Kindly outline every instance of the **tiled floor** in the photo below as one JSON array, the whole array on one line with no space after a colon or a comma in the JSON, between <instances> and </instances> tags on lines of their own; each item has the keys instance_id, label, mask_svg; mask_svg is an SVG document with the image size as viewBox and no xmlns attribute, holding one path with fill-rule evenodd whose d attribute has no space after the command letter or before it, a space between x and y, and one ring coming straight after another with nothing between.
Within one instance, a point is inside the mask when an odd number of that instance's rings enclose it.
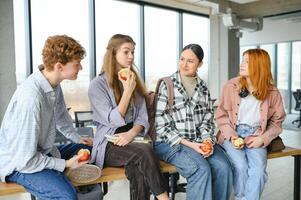
<instances>
[{"instance_id":1,"label":"tiled floor","mask_svg":"<svg viewBox=\"0 0 301 200\"><path fill-rule=\"evenodd\" d=\"M294 165L292 157L287 157L283 158L268 160L268 167L267 169L269 177L267 184L262 196L261 200L276 200L293 199L293 167ZM129 200L129 186L128 181L125 180L121 181L115 181L109 184L109 191L107 195L105 195L104 200ZM294 147L301 148L301 131L295 131L283 130L282 137L286 145ZM0 200L30 200L30 194L13 195L4 197L0 197ZM176 196L176 200L185 200L185 193L177 193Z\"/></svg>"}]
</instances>

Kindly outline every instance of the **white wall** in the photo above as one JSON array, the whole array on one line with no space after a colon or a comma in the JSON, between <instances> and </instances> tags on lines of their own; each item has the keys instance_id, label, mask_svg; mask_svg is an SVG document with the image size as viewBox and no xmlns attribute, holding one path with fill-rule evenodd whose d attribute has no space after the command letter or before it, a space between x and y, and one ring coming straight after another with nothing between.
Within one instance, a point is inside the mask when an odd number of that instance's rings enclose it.
<instances>
[{"instance_id":1,"label":"white wall","mask_svg":"<svg viewBox=\"0 0 301 200\"><path fill-rule=\"evenodd\" d=\"M281 42L292 41L301 40L301 22L297 23L294 23L289 21L285 19L279 20L273 20L269 18L265 18L267 19L264 19L263 29L262 31L254 32L243 32L243 36L240 41L240 45L243 46L258 44L266 44L270 43Z\"/></svg>"},{"instance_id":2,"label":"white wall","mask_svg":"<svg viewBox=\"0 0 301 200\"><path fill-rule=\"evenodd\" d=\"M13 0L0 0L0 58L0 124L1 124L4 113L11 97L16 88L15 64L14 38L14 34L13 11Z\"/></svg>"}]
</instances>

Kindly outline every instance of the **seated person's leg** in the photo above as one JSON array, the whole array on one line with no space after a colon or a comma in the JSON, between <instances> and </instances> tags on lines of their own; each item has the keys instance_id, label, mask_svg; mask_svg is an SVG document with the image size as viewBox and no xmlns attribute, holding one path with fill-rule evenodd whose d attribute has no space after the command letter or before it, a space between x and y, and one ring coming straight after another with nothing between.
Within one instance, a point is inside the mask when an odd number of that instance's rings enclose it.
<instances>
[{"instance_id":1,"label":"seated person's leg","mask_svg":"<svg viewBox=\"0 0 301 200\"><path fill-rule=\"evenodd\" d=\"M226 154L220 145L216 144L214 147L214 153L208 158L207 159L210 165L211 169L213 185L213 199L220 200L225 200L229 199L232 191L232 180L233 178L231 164Z\"/></svg>"},{"instance_id":2,"label":"seated person's leg","mask_svg":"<svg viewBox=\"0 0 301 200\"><path fill-rule=\"evenodd\" d=\"M154 146L156 152L157 152L161 159L176 166L177 170L180 174L182 176L187 179L187 187L186 191L187 195L187 199L201 200L208 199L208 200L212 199L211 174L210 166L206 159L198 153L192 149L181 144L171 147L167 144L162 142L157 142Z\"/></svg>"},{"instance_id":3,"label":"seated person's leg","mask_svg":"<svg viewBox=\"0 0 301 200\"><path fill-rule=\"evenodd\" d=\"M44 169L46 170L34 173L25 173L15 172L7 177L6 180L9 182L15 182L25 187L27 191L40 199L47 200L59 199L63 199L76 200L77 198L76 190L64 175L63 173L55 170Z\"/></svg>"}]
</instances>

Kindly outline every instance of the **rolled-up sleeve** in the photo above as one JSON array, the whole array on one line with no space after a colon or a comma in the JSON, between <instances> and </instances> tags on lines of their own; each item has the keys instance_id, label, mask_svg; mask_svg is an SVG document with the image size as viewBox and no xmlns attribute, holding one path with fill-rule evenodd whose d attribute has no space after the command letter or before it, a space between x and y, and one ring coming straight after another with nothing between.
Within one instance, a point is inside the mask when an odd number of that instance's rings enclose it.
<instances>
[{"instance_id":1,"label":"rolled-up sleeve","mask_svg":"<svg viewBox=\"0 0 301 200\"><path fill-rule=\"evenodd\" d=\"M137 116L134 121L134 125L140 125L144 127L143 133L142 133L144 137L147 133L149 128L148 116L147 111L146 104L144 96L140 96L140 104L136 107L137 111Z\"/></svg>"}]
</instances>

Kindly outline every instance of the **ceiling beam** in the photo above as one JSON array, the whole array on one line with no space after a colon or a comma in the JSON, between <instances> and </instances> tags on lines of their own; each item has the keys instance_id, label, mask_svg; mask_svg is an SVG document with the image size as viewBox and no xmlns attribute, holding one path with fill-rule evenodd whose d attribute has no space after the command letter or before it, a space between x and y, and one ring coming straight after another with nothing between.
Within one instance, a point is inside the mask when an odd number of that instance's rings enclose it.
<instances>
[{"instance_id":1,"label":"ceiling beam","mask_svg":"<svg viewBox=\"0 0 301 200\"><path fill-rule=\"evenodd\" d=\"M242 18L246 18L260 16L264 17L269 16L282 14L297 11L301 11L301 1L299 0L260 0L262 1L251 2L253 3L241 4L233 4L233 9L237 15L238 15Z\"/></svg>"}]
</instances>

